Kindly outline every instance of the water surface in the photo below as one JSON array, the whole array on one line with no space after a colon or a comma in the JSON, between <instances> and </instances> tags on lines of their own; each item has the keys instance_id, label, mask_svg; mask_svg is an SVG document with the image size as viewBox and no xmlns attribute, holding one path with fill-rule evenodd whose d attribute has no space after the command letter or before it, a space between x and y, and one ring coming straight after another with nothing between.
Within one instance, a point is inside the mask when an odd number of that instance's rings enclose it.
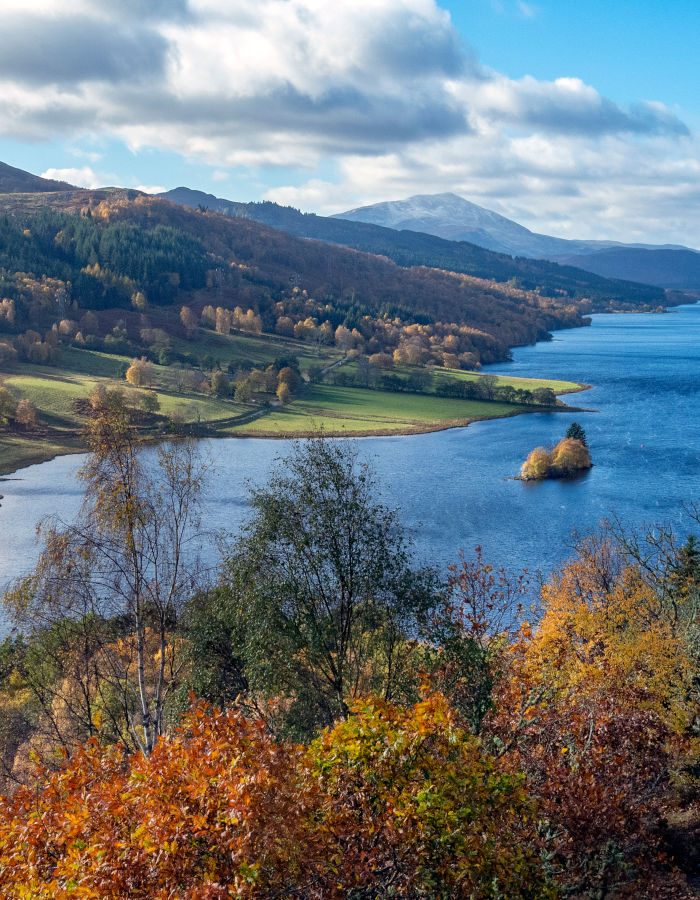
<instances>
[{"instance_id":1,"label":"water surface","mask_svg":"<svg viewBox=\"0 0 700 900\"><path fill-rule=\"evenodd\" d=\"M570 403L595 408L597 412L569 414L540 413L473 424L467 428L424 435L362 439L360 449L375 467L384 501L399 508L421 559L443 565L454 561L460 548L470 553L477 544L494 564L547 572L569 555L573 532L594 530L603 518L615 512L631 526L667 520L686 531L681 502L699 498L700 454L700 306L687 306L665 315L597 315L590 328L556 332L554 341L514 350L514 362L489 368L507 374L571 380L594 384L594 389L568 397ZM37 554L34 529L41 517L56 513L69 520L80 508L81 490L75 476L83 457L69 456L24 469L0 486L5 497L0 508L0 586L32 566ZM207 528L235 532L246 515L246 482L262 483L276 458L288 453L288 442L256 439L221 439L202 442L215 465L204 500ZM554 445L574 418L586 429L595 467L581 479L530 484L510 480L534 445ZM217 554L211 549L208 560L214 566Z\"/></svg>"}]
</instances>

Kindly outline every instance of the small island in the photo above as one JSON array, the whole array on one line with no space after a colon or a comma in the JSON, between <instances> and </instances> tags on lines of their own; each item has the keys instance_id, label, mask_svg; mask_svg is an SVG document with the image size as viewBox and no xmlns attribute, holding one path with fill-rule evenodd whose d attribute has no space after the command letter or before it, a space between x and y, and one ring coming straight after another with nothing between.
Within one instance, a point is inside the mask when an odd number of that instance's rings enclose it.
<instances>
[{"instance_id":1,"label":"small island","mask_svg":"<svg viewBox=\"0 0 700 900\"><path fill-rule=\"evenodd\" d=\"M569 477L591 468L593 464L587 444L585 432L579 423L573 422L567 430L565 437L549 450L541 446L532 450L523 464L518 479L527 481Z\"/></svg>"}]
</instances>

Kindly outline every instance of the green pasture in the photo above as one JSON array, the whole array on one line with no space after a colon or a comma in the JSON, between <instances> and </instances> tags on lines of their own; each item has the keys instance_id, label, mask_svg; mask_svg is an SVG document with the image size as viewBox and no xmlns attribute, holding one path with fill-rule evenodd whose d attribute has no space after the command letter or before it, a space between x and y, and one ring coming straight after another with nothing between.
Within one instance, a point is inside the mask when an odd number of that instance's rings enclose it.
<instances>
[{"instance_id":1,"label":"green pasture","mask_svg":"<svg viewBox=\"0 0 700 900\"><path fill-rule=\"evenodd\" d=\"M78 437L73 438L63 437L58 441L44 438L40 440L31 437L0 432L0 476L9 474L23 467L48 460L56 456L81 450L82 446ZM2 484L0 480L0 494L2 494Z\"/></svg>"},{"instance_id":2,"label":"green pasture","mask_svg":"<svg viewBox=\"0 0 700 900\"><path fill-rule=\"evenodd\" d=\"M583 384L567 381L516 377L491 373L495 375L499 387L511 386L516 389L534 390L540 388L550 388L557 394L581 391ZM482 374L469 371L439 368L436 367L433 371L436 379L441 379L476 381L482 378Z\"/></svg>"},{"instance_id":3,"label":"green pasture","mask_svg":"<svg viewBox=\"0 0 700 900\"><path fill-rule=\"evenodd\" d=\"M517 377L505 375L494 375L497 379L497 386L502 387L510 385L515 389L521 389L534 390L538 388L550 388L557 394L580 391L584 385L578 383L567 381ZM470 381L478 382L487 373L479 373L471 371L434 367L432 371L434 376L434 380L428 391L434 390L439 380ZM385 370L385 374L393 375L406 380L414 373L420 373L426 371L420 367L401 365ZM355 372L357 368L356 362L352 360L339 367L336 371L348 371Z\"/></svg>"},{"instance_id":4,"label":"green pasture","mask_svg":"<svg viewBox=\"0 0 700 900\"><path fill-rule=\"evenodd\" d=\"M197 328L190 340L174 339L170 343L175 352L189 354L200 359L209 356L224 369L231 365L245 364L263 368L269 365L277 358L285 356L297 356L301 370L306 372L312 365L328 365L342 358L342 352L333 347L322 346L316 347L304 342L269 334L259 336L240 334L222 335L213 331Z\"/></svg>"},{"instance_id":5,"label":"green pasture","mask_svg":"<svg viewBox=\"0 0 700 900\"><path fill-rule=\"evenodd\" d=\"M521 407L507 404L445 398L416 394L393 393L327 385L313 385L306 390L303 395L286 406L274 408L270 413L248 424L231 428L230 433L283 436L313 431L321 428L328 433L375 433L390 432L403 433L465 423L476 419L500 417L520 411Z\"/></svg>"}]
</instances>

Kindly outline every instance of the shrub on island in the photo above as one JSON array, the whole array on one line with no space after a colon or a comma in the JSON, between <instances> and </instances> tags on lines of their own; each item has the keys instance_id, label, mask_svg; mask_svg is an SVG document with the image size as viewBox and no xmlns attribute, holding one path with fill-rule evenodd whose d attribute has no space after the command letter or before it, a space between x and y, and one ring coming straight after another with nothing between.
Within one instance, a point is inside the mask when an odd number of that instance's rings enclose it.
<instances>
[{"instance_id":1,"label":"shrub on island","mask_svg":"<svg viewBox=\"0 0 700 900\"><path fill-rule=\"evenodd\" d=\"M574 438L565 437L552 449L548 451L543 447L538 447L531 451L521 469L520 480L539 480L547 478L558 478L570 476L592 467L590 452L582 441Z\"/></svg>"}]
</instances>

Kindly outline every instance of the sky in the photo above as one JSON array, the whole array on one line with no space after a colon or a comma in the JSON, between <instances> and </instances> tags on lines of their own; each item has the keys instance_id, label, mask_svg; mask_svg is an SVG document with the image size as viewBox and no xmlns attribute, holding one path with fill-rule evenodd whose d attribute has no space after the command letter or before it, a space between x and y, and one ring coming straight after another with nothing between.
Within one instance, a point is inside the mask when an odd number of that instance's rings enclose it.
<instances>
[{"instance_id":1,"label":"sky","mask_svg":"<svg viewBox=\"0 0 700 900\"><path fill-rule=\"evenodd\" d=\"M451 191L542 233L565 237L700 245L700 4L695 0L576 0L174 0L2 0L0 7L0 160L25 170L88 187L117 185L155 192L183 185L239 201L268 199L325 215L384 200Z\"/></svg>"}]
</instances>

